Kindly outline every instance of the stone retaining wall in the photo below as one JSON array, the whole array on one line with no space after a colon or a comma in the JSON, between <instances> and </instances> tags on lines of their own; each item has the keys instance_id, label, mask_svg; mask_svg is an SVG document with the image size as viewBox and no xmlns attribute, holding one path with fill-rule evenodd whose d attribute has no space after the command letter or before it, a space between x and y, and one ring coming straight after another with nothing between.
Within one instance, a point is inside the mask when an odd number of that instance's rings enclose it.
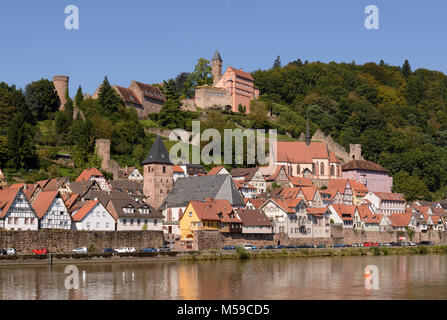
<instances>
[{"instance_id":1,"label":"stone retaining wall","mask_svg":"<svg viewBox=\"0 0 447 320\"><path fill-rule=\"evenodd\" d=\"M217 231L195 231L194 235L193 250L206 250L219 249L225 246L234 245L238 245L248 243L258 247L269 245L276 245L281 244L286 245L291 244L295 245L306 244L322 244L329 246L336 244L349 244L369 242L376 242L380 243L393 242L397 241L400 236L404 236L410 241L409 235L401 232L383 232L363 231L351 229L344 229L340 226L331 226L331 238L302 238L290 239L285 234L263 235L223 234ZM447 232L429 231L426 233L414 233L412 242L428 241L432 241L436 244L447 244Z\"/></svg>"},{"instance_id":2,"label":"stone retaining wall","mask_svg":"<svg viewBox=\"0 0 447 320\"><path fill-rule=\"evenodd\" d=\"M24 254L31 253L31 249L46 248L52 253L70 253L74 248L81 247L89 248L92 244L97 251L107 248L134 247L138 250L139 249L151 247L158 248L163 245L163 231L114 231L110 232L100 231L76 231L40 230L38 231L0 231L0 248L15 248L19 254Z\"/></svg>"}]
</instances>

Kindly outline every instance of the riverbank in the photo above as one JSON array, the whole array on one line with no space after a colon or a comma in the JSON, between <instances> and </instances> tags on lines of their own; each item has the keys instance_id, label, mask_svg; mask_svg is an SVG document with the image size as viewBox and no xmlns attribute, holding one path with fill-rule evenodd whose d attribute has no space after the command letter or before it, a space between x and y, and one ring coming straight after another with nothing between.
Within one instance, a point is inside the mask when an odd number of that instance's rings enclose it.
<instances>
[{"instance_id":1,"label":"riverbank","mask_svg":"<svg viewBox=\"0 0 447 320\"><path fill-rule=\"evenodd\" d=\"M234 251L229 251L213 250L198 252L175 252L143 253L139 252L120 254L99 254L77 255L65 254L43 255L30 255L22 256L0 257L0 266L41 265L52 265L118 263L138 263L157 262L180 261L188 261L193 262L200 261L223 260L231 259L236 260L258 259L281 258L333 257L342 256L376 256L399 255L408 255L447 254L447 245L437 245L433 246L395 247L349 248L298 249L266 250L247 250L240 248Z\"/></svg>"}]
</instances>

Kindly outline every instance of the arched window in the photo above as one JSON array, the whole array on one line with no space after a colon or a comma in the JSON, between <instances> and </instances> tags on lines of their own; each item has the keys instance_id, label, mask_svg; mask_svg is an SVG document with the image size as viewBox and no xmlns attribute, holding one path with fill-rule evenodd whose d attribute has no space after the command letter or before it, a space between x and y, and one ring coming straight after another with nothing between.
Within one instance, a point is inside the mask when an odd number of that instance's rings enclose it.
<instances>
[{"instance_id":1,"label":"arched window","mask_svg":"<svg viewBox=\"0 0 447 320\"><path fill-rule=\"evenodd\" d=\"M332 176L336 175L335 174L335 170L334 165L331 165L330 174Z\"/></svg>"},{"instance_id":2,"label":"arched window","mask_svg":"<svg viewBox=\"0 0 447 320\"><path fill-rule=\"evenodd\" d=\"M324 168L325 170L324 164L322 161L320 164L320 174L323 175L324 175Z\"/></svg>"}]
</instances>

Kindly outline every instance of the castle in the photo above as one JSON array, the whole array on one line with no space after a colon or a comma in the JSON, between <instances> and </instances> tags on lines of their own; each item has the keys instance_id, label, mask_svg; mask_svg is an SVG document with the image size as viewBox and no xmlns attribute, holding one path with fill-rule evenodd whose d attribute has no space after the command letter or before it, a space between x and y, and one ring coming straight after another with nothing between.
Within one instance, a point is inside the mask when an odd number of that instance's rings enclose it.
<instances>
[{"instance_id":1,"label":"castle","mask_svg":"<svg viewBox=\"0 0 447 320\"><path fill-rule=\"evenodd\" d=\"M240 112L239 106L242 107L243 112L250 113L250 103L253 99L257 99L259 95L259 90L255 88L253 77L242 69L237 69L229 66L222 75L223 60L217 50L211 62L212 68L213 86L201 86L196 88L194 98L186 100L185 103L188 106L194 105L203 109L215 107L229 109L235 112Z\"/></svg>"}]
</instances>

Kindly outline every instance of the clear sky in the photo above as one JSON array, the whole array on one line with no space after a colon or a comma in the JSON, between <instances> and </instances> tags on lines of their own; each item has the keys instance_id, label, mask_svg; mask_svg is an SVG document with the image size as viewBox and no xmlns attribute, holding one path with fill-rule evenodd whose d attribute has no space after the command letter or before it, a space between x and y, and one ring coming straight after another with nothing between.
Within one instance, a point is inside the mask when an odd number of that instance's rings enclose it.
<instances>
[{"instance_id":1,"label":"clear sky","mask_svg":"<svg viewBox=\"0 0 447 320\"><path fill-rule=\"evenodd\" d=\"M107 74L111 83L127 87L133 79L144 82L153 83L174 77L180 72L191 71L199 57L211 59L216 49L220 51L225 67L229 65L249 71L270 68L276 56L280 54L283 64L296 59L327 62L334 61L363 63L373 61L378 63L381 59L390 64L401 65L407 57L414 68L422 67L447 73L447 43L446 39L447 21L447 0L410 1L406 0L183 0L128 0L124 1L106 0L16 0L0 2L0 80L23 88L27 83L43 78L51 79L54 74L70 75L70 95L74 95L77 87L81 84L85 92L92 93ZM372 4L377 5L380 11L379 30L368 30L364 27L365 7ZM64 24L66 16L64 10L67 5L76 5L79 9L79 30L66 30Z\"/></svg>"}]
</instances>

